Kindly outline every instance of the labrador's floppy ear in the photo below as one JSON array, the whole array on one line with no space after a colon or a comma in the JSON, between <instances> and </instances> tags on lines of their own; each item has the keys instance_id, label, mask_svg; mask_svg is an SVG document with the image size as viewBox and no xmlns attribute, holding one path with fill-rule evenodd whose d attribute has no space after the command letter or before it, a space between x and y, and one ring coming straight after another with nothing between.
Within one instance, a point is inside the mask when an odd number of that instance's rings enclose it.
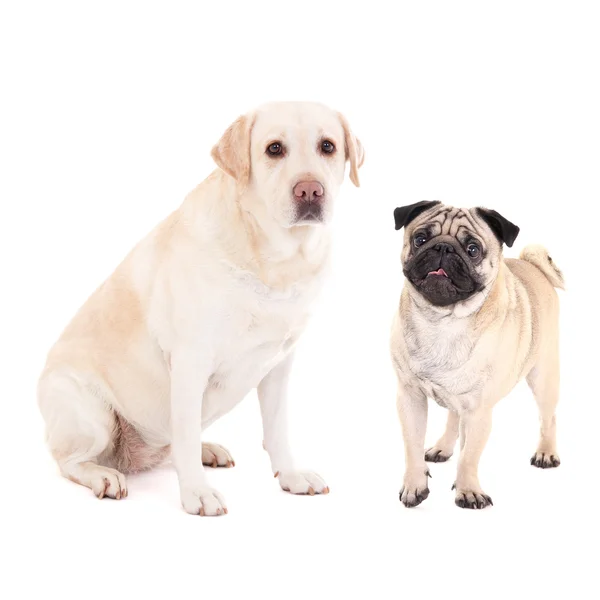
<instances>
[{"instance_id":1,"label":"labrador's floppy ear","mask_svg":"<svg viewBox=\"0 0 600 600\"><path fill-rule=\"evenodd\" d=\"M250 155L250 146L251 132L254 119L248 115L240 116L240 117L229 126L222 136L218 143L212 148L211 155L217 166L234 178L243 186L247 185L249 181L251 168Z\"/></svg>"},{"instance_id":2,"label":"labrador's floppy ear","mask_svg":"<svg viewBox=\"0 0 600 600\"><path fill-rule=\"evenodd\" d=\"M519 234L520 228L505 218L494 210L478 207L476 210L478 216L484 220L490 228L501 244L504 243L509 247L511 247Z\"/></svg>"},{"instance_id":3,"label":"labrador's floppy ear","mask_svg":"<svg viewBox=\"0 0 600 600\"><path fill-rule=\"evenodd\" d=\"M394 211L395 229L398 230L407 225L412 221L420 214L436 205L440 204L440 201L421 201L413 204L401 207L397 207Z\"/></svg>"},{"instance_id":4,"label":"labrador's floppy ear","mask_svg":"<svg viewBox=\"0 0 600 600\"><path fill-rule=\"evenodd\" d=\"M359 188L360 184L358 173L358 169L363 165L365 153L361 142L353 133L345 117L340 113L338 113L340 121L344 130L345 142L345 152L346 160L349 160L350 164L350 179L355 186Z\"/></svg>"}]
</instances>

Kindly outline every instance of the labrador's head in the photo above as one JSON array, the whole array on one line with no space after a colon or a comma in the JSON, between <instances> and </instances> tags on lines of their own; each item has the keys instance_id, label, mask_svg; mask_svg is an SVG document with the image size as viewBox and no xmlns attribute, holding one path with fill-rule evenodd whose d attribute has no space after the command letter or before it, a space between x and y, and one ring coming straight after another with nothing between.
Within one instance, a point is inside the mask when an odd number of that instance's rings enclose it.
<instances>
[{"instance_id":1,"label":"labrador's head","mask_svg":"<svg viewBox=\"0 0 600 600\"><path fill-rule=\"evenodd\" d=\"M238 118L226 131L212 151L212 157L220 168L236 180L246 200L251 203L251 209L267 215L283 227L312 226L327 223L331 216L333 203L344 177L346 160L350 162L350 178L355 185L359 186L358 171L365 157L361 143L353 134L342 115L320 104L305 102L279 102L261 106L252 113Z\"/></svg>"}]
</instances>

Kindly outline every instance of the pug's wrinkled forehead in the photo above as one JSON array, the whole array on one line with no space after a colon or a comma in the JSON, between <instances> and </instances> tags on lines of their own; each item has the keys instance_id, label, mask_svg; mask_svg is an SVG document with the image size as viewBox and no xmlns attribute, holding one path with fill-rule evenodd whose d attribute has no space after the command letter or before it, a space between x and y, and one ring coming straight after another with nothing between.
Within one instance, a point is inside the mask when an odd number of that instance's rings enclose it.
<instances>
[{"instance_id":1,"label":"pug's wrinkled forehead","mask_svg":"<svg viewBox=\"0 0 600 600\"><path fill-rule=\"evenodd\" d=\"M519 232L519 228L494 210L479 207L468 209L454 207L445 205L438 201L422 201L417 203L395 209L394 214L396 231L405 226L407 238L418 229L423 229L430 239L439 236L450 236L462 242L470 237L475 237L482 241L488 239L491 232L501 245L512 246Z\"/></svg>"}]
</instances>

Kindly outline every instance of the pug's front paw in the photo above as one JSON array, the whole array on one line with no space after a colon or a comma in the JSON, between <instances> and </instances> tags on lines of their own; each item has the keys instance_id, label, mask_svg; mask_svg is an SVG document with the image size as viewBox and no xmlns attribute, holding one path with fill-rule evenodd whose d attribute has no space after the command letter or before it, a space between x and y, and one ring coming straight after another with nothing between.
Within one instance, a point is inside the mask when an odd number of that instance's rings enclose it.
<instances>
[{"instance_id":1,"label":"pug's front paw","mask_svg":"<svg viewBox=\"0 0 600 600\"><path fill-rule=\"evenodd\" d=\"M490 496L484 493L480 488L458 487L454 484L452 489L456 490L455 500L455 504L461 508L476 509L482 509L488 506L493 506L493 502Z\"/></svg>"},{"instance_id":2,"label":"pug's front paw","mask_svg":"<svg viewBox=\"0 0 600 600\"><path fill-rule=\"evenodd\" d=\"M426 469L422 471L408 471L405 473L403 486L399 493L399 499L408 508L417 506L423 502L428 497L429 493L428 483L427 479L431 476L428 470Z\"/></svg>"}]
</instances>

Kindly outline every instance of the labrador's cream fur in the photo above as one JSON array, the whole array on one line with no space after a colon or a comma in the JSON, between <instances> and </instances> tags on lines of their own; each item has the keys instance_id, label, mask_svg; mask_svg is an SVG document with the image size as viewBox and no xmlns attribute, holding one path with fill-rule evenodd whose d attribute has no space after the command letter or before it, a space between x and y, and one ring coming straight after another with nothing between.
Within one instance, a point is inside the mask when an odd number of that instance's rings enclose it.
<instances>
[{"instance_id":1,"label":"labrador's cream fur","mask_svg":"<svg viewBox=\"0 0 600 600\"><path fill-rule=\"evenodd\" d=\"M221 445L202 443L204 429L235 406L252 388L257 388L263 421L264 444L281 487L294 493L320 493L329 491L322 477L296 469L286 434L286 388L294 347L307 322L310 306L320 289L327 270L330 245L329 225L335 198L343 181L346 161L350 162L350 178L358 186L358 170L364 158L362 147L342 116L322 105L310 103L272 103L239 118L227 130L211 153L219 168L186 197L182 205L142 240L81 308L51 350L38 386L39 406L46 422L48 444L64 476L92 489L96 495L122 498L128 494L124 473L151 468L171 454L179 477L182 505L192 514L216 515L228 512L223 497L208 485L203 464L233 466L233 459ZM300 180L317 180L324 186L323 224L294 224L293 186ZM264 149L275 140L286 146L286 156L273 160ZM336 152L327 156L318 150L324 137L336 145Z\"/></svg>"}]
</instances>

